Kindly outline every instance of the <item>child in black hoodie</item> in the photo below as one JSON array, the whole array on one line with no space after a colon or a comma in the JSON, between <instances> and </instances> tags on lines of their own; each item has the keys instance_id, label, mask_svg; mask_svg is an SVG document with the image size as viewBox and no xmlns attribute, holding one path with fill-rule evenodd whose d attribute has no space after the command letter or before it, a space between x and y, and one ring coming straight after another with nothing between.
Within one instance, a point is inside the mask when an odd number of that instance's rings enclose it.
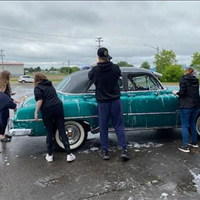
<instances>
[{"instance_id":1,"label":"child in black hoodie","mask_svg":"<svg viewBox=\"0 0 200 200\"><path fill-rule=\"evenodd\" d=\"M9 116L9 109L16 109L16 105L10 97L9 97L4 93L6 88L6 84L4 82L0 81L0 112L0 138L1 142L10 142L11 140L10 138L6 137L5 132L5 131L7 124Z\"/></svg>"},{"instance_id":2,"label":"child in black hoodie","mask_svg":"<svg viewBox=\"0 0 200 200\"><path fill-rule=\"evenodd\" d=\"M47 144L48 154L46 155L46 159L49 163L53 161L53 136L54 136L57 129L58 129L60 135L67 154L67 161L70 162L75 160L76 158L71 152L67 135L66 134L64 122L64 114L62 101L58 98L56 91L52 84L43 73L39 72L35 74L34 79L35 86L34 91L36 103L35 118L36 122L38 119L38 114L39 110L41 111L43 122L47 130L47 141L46 139Z\"/></svg>"}]
</instances>

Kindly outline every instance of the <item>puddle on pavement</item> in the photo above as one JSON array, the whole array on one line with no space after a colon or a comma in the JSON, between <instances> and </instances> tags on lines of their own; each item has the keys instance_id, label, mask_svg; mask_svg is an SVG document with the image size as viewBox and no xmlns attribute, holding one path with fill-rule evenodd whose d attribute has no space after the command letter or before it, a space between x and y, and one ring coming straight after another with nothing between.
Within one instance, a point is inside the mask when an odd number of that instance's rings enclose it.
<instances>
[{"instance_id":1,"label":"puddle on pavement","mask_svg":"<svg viewBox=\"0 0 200 200\"><path fill-rule=\"evenodd\" d=\"M53 175L52 173L52 175L45 177L36 181L35 184L40 186L43 187L51 186L52 185L59 182L59 179L63 176L59 175Z\"/></svg>"},{"instance_id":2,"label":"puddle on pavement","mask_svg":"<svg viewBox=\"0 0 200 200\"><path fill-rule=\"evenodd\" d=\"M177 190L182 193L183 192L195 192L196 194L197 190L197 189L194 182L193 183L193 178L189 178L187 179L183 179L178 182L177 186Z\"/></svg>"}]
</instances>

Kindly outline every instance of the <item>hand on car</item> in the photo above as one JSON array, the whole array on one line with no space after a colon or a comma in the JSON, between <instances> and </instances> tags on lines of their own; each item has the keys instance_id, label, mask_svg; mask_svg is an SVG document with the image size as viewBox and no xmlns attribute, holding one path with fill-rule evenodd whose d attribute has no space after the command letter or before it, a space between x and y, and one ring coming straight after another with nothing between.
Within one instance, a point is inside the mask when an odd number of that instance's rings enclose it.
<instances>
[{"instance_id":1,"label":"hand on car","mask_svg":"<svg viewBox=\"0 0 200 200\"><path fill-rule=\"evenodd\" d=\"M20 100L14 99L14 103L20 104L22 102Z\"/></svg>"},{"instance_id":2,"label":"hand on car","mask_svg":"<svg viewBox=\"0 0 200 200\"><path fill-rule=\"evenodd\" d=\"M38 121L38 114L39 113L35 112L35 121Z\"/></svg>"},{"instance_id":3,"label":"hand on car","mask_svg":"<svg viewBox=\"0 0 200 200\"><path fill-rule=\"evenodd\" d=\"M177 94L177 90L176 92L174 89L172 93L175 95Z\"/></svg>"}]
</instances>

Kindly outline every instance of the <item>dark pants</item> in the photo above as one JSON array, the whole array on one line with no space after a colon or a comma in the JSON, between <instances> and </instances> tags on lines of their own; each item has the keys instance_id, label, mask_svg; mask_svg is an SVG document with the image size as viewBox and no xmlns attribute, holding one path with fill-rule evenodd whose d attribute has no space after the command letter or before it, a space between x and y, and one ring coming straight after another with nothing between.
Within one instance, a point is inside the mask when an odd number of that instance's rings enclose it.
<instances>
[{"instance_id":1,"label":"dark pants","mask_svg":"<svg viewBox=\"0 0 200 200\"><path fill-rule=\"evenodd\" d=\"M64 122L64 115L63 106L59 106L59 107L52 108L44 111L42 113L42 118L45 126L47 130L47 135L46 142L49 156L50 155L52 155L53 143L53 138L56 132L56 130L58 130L62 140L63 144L65 148L66 153L69 154L71 153L69 143L68 138L66 134Z\"/></svg>"},{"instance_id":2,"label":"dark pants","mask_svg":"<svg viewBox=\"0 0 200 200\"><path fill-rule=\"evenodd\" d=\"M180 110L182 126L182 134L183 144L186 148L188 145L188 126L190 127L192 135L192 142L195 143L197 142L197 133L195 124L197 116L198 116L199 109L195 108L184 108Z\"/></svg>"},{"instance_id":3,"label":"dark pants","mask_svg":"<svg viewBox=\"0 0 200 200\"><path fill-rule=\"evenodd\" d=\"M4 135L5 133L6 127L8 123L9 113L9 109L3 109L0 114L0 135Z\"/></svg>"},{"instance_id":4,"label":"dark pants","mask_svg":"<svg viewBox=\"0 0 200 200\"><path fill-rule=\"evenodd\" d=\"M107 151L109 147L108 142L108 132L109 120L111 116L113 126L117 135L119 145L120 145L122 149L126 149L127 148L126 144L126 140L124 128L123 115L123 111L121 101L118 99L110 102L108 102L98 103L98 115L100 130L100 138L101 146L103 150Z\"/></svg>"}]
</instances>

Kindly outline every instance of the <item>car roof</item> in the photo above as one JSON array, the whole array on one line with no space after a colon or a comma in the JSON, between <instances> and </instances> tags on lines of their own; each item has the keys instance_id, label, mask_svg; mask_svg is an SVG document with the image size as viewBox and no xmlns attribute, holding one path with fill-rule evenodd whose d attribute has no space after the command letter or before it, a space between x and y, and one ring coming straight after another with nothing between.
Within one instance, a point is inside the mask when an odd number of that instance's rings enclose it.
<instances>
[{"instance_id":1,"label":"car roof","mask_svg":"<svg viewBox=\"0 0 200 200\"><path fill-rule=\"evenodd\" d=\"M80 93L84 91L84 89L88 83L88 74L91 69L85 69L87 70L82 70L75 72L71 74L69 74L70 80L64 87L62 87L61 91L65 93ZM147 73L152 74L152 72L150 70L144 69L133 67L120 67L122 73L130 72L139 73Z\"/></svg>"},{"instance_id":2,"label":"car roof","mask_svg":"<svg viewBox=\"0 0 200 200\"><path fill-rule=\"evenodd\" d=\"M153 73L149 70L141 68L133 67L120 67L121 72L131 72L138 73L143 72L152 74ZM73 78L76 78L80 76L86 76L84 75L89 73L88 72L92 69L88 69L84 70L81 70L71 74L69 75Z\"/></svg>"}]
</instances>

